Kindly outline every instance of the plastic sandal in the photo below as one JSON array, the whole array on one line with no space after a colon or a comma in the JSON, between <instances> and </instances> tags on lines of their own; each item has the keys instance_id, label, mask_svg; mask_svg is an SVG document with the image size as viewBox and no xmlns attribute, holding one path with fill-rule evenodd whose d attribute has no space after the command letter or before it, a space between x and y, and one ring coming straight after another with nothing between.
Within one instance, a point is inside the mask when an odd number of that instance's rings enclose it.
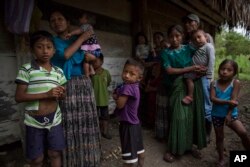
<instances>
[{"instance_id":1,"label":"plastic sandal","mask_svg":"<svg viewBox=\"0 0 250 167\"><path fill-rule=\"evenodd\" d=\"M182 104L183 103L187 105L189 105L191 102L192 104L193 98L189 96L185 96L182 100Z\"/></svg>"}]
</instances>

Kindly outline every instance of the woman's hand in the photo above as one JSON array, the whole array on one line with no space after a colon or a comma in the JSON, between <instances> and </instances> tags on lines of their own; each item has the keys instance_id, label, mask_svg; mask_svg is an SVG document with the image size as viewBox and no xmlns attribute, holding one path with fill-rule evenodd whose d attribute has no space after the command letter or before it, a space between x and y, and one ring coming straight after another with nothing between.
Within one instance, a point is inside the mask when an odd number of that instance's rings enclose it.
<instances>
[{"instance_id":1,"label":"woman's hand","mask_svg":"<svg viewBox=\"0 0 250 167\"><path fill-rule=\"evenodd\" d=\"M65 35L65 39L69 39L73 36L71 35L73 34L69 33Z\"/></svg>"},{"instance_id":2,"label":"woman's hand","mask_svg":"<svg viewBox=\"0 0 250 167\"><path fill-rule=\"evenodd\" d=\"M90 38L94 33L94 31L93 30L89 30L85 32L80 35L76 41L69 46L69 47L65 49L64 53L64 57L65 59L69 59L81 46L83 42Z\"/></svg>"},{"instance_id":3,"label":"woman's hand","mask_svg":"<svg viewBox=\"0 0 250 167\"><path fill-rule=\"evenodd\" d=\"M193 65L192 67L194 68L192 68L194 72L203 73L207 71L207 68L205 66L199 65Z\"/></svg>"}]
</instances>

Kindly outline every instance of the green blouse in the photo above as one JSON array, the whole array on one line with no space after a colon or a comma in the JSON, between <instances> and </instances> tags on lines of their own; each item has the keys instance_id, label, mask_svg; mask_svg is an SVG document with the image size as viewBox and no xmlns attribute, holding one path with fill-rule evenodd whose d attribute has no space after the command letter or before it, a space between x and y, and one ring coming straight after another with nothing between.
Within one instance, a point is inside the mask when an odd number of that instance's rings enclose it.
<instances>
[{"instance_id":1,"label":"green blouse","mask_svg":"<svg viewBox=\"0 0 250 167\"><path fill-rule=\"evenodd\" d=\"M174 68L182 68L187 67L192 65L192 57L195 51L195 50L192 46L188 45L180 45L182 46L178 49L170 49L168 48L162 51L161 53L162 65L164 69L164 70L171 67ZM167 86L171 86L173 82L179 75L169 75L165 73L164 76L164 81L163 81Z\"/></svg>"}]
</instances>

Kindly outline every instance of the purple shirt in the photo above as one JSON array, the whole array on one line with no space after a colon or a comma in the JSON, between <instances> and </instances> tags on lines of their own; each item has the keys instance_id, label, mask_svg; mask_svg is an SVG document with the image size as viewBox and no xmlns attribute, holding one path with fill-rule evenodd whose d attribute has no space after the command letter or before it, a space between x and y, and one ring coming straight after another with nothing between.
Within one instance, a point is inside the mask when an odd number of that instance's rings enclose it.
<instances>
[{"instance_id":1,"label":"purple shirt","mask_svg":"<svg viewBox=\"0 0 250 167\"><path fill-rule=\"evenodd\" d=\"M118 96L123 95L128 96L128 99L125 105L122 109L116 109L115 112L119 118L119 121L124 121L128 122L132 124L138 124L140 123L137 113L138 115L138 109L140 100L140 96L139 83L136 83L132 84L124 84L116 89Z\"/></svg>"}]
</instances>

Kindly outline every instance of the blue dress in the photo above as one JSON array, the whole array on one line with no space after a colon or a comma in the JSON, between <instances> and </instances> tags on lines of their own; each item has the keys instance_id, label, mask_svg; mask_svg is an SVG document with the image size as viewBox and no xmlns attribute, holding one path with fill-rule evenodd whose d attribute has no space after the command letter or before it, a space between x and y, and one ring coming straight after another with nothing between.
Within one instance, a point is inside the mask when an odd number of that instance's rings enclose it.
<instances>
[{"instance_id":1,"label":"blue dress","mask_svg":"<svg viewBox=\"0 0 250 167\"><path fill-rule=\"evenodd\" d=\"M213 86L215 89L216 97L222 100L230 100L233 90L234 87L233 86L234 80L232 80L232 81L228 87L223 91L218 87L217 82L219 81L215 81L215 84ZM225 118L228 112L229 107L230 106L226 104L224 105L213 104L212 111L212 116L218 117ZM237 117L238 115L238 110L235 106L232 112L232 117Z\"/></svg>"}]
</instances>

